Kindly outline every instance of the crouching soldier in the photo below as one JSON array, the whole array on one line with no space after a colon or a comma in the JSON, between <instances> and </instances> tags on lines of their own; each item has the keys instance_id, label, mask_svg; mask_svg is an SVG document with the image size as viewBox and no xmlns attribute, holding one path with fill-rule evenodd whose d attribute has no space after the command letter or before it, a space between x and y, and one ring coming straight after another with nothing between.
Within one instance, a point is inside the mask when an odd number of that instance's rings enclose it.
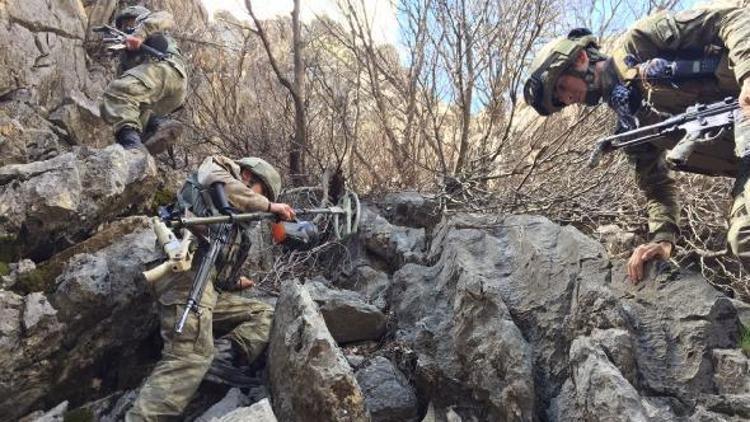
<instances>
[{"instance_id":1,"label":"crouching soldier","mask_svg":"<svg viewBox=\"0 0 750 422\"><path fill-rule=\"evenodd\" d=\"M183 105L186 96L187 84L187 74L182 55L175 41L167 32L174 24L172 15L167 11L151 12L143 6L131 6L120 11L115 18L115 26L120 30L129 34L125 41L125 49L120 52L120 61L118 69L118 78L112 81L105 90L100 106L101 116L113 126L116 141L126 149L143 148L144 142L152 155L161 152L178 137L182 129L179 123L165 117ZM143 43L167 55L162 59L154 58L141 49Z\"/></svg>"},{"instance_id":2,"label":"crouching soldier","mask_svg":"<svg viewBox=\"0 0 750 422\"><path fill-rule=\"evenodd\" d=\"M126 421L155 421L180 415L207 374L223 379L241 376L234 367L239 361L249 365L259 357L268 344L273 311L269 305L239 295L231 291L253 286L252 280L238 276L247 255L247 236L237 236L231 242L221 264L214 268L199 303L200 313L190 312L181 333L175 333L175 324L183 313L202 254L206 252L207 244L200 245L190 271L171 273L151 284L159 302L161 333L164 343L161 359L143 385L133 407L126 416ZM226 199L231 207L238 212L269 211L286 220L294 219L295 213L288 204L274 202L281 188L281 180L278 172L267 162L259 158L248 157L235 161L223 156L215 155L205 159L196 172L189 177L178 195L176 206L187 216L208 217L213 201L205 191L216 184L222 184ZM220 336L214 344L214 331Z\"/></svg>"},{"instance_id":3,"label":"crouching soldier","mask_svg":"<svg viewBox=\"0 0 750 422\"><path fill-rule=\"evenodd\" d=\"M707 174L738 173L732 193L733 199L727 237L730 248L746 269L750 269L750 27L750 9L743 0L720 0L677 13L662 11L636 22L609 54L604 54L590 30L574 29L566 36L553 41L543 48L533 63L524 88L525 101L541 115L548 116L571 104L595 105L605 102L618 116L618 131L629 130L639 126L656 123L697 103L712 103L728 97L738 97L742 112L737 115L733 133L726 134L733 139L739 164L732 164L727 168L717 168L718 160L697 162L692 166L695 172ZM628 263L628 273L632 281L639 282L644 278L644 264L649 261L669 259L679 235L679 206L675 182L668 170L664 147L654 143L625 149L634 167L636 182L647 199L648 223L651 240L635 249Z\"/></svg>"}]
</instances>

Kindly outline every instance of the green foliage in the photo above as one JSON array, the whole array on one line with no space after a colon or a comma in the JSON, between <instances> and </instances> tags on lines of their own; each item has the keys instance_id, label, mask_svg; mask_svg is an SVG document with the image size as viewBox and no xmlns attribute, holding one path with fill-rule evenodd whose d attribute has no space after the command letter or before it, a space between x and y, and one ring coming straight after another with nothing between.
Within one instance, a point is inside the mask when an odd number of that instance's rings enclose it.
<instances>
[{"instance_id":1,"label":"green foliage","mask_svg":"<svg viewBox=\"0 0 750 422\"><path fill-rule=\"evenodd\" d=\"M26 294L39 291L47 293L51 293L54 289L55 285L55 280L61 269L54 265L50 265L42 264L34 270L20 274L15 284L13 285L12 290L20 294Z\"/></svg>"},{"instance_id":2,"label":"green foliage","mask_svg":"<svg viewBox=\"0 0 750 422\"><path fill-rule=\"evenodd\" d=\"M10 268L7 262L0 261L0 276L8 275L10 272Z\"/></svg>"},{"instance_id":3,"label":"green foliage","mask_svg":"<svg viewBox=\"0 0 750 422\"><path fill-rule=\"evenodd\" d=\"M155 192L149 205L147 211L150 215L155 215L159 206L167 205L174 202L175 197L176 193L166 188L161 188Z\"/></svg>"},{"instance_id":4,"label":"green foliage","mask_svg":"<svg viewBox=\"0 0 750 422\"><path fill-rule=\"evenodd\" d=\"M89 409L83 408L79 408L66 412L63 417L63 422L94 422L94 416L93 412Z\"/></svg>"},{"instance_id":5,"label":"green foliage","mask_svg":"<svg viewBox=\"0 0 750 422\"><path fill-rule=\"evenodd\" d=\"M5 262L16 262L19 258L18 250L20 245L18 240L11 236L0 236L0 261Z\"/></svg>"},{"instance_id":6,"label":"green foliage","mask_svg":"<svg viewBox=\"0 0 750 422\"><path fill-rule=\"evenodd\" d=\"M741 334L740 347L746 355L750 356L750 328L746 327L743 326L741 332L742 330Z\"/></svg>"}]
</instances>

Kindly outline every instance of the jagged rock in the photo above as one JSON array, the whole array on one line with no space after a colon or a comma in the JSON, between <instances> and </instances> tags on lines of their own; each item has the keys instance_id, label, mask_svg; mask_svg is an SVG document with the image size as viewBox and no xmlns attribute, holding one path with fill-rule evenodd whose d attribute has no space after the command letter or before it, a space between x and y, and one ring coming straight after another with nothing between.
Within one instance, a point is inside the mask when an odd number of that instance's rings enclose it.
<instances>
[{"instance_id":1,"label":"jagged rock","mask_svg":"<svg viewBox=\"0 0 750 422\"><path fill-rule=\"evenodd\" d=\"M87 420L99 422L118 422L123 421L126 413L131 407L137 396L137 390L131 390L124 392L117 392L93 402L88 403L78 408L71 411L72 416L80 416L80 420Z\"/></svg>"},{"instance_id":2,"label":"jagged rock","mask_svg":"<svg viewBox=\"0 0 750 422\"><path fill-rule=\"evenodd\" d=\"M237 409L250 405L249 398L245 395L237 388L232 388L227 393L223 399L216 403L194 421L197 422L214 422L222 417ZM248 420L256 420L254 419L245 419Z\"/></svg>"},{"instance_id":3,"label":"jagged rock","mask_svg":"<svg viewBox=\"0 0 750 422\"><path fill-rule=\"evenodd\" d=\"M374 422L402 422L415 421L417 417L417 399L415 393L404 375L387 359L383 357L376 357L366 366L357 371L356 378L365 397L365 402Z\"/></svg>"},{"instance_id":4,"label":"jagged rock","mask_svg":"<svg viewBox=\"0 0 750 422\"><path fill-rule=\"evenodd\" d=\"M395 225L417 228L422 228L431 229L441 220L440 215L440 204L436 199L416 192L398 192L387 194L383 200L381 207L383 208L383 216L390 222Z\"/></svg>"},{"instance_id":5,"label":"jagged rock","mask_svg":"<svg viewBox=\"0 0 750 422\"><path fill-rule=\"evenodd\" d=\"M36 110L22 101L14 100L0 103L0 166L12 164L23 164L34 161L49 159L59 154L63 149L58 134L53 126Z\"/></svg>"},{"instance_id":6,"label":"jagged rock","mask_svg":"<svg viewBox=\"0 0 750 422\"><path fill-rule=\"evenodd\" d=\"M364 398L348 363L327 328L324 320L306 289L297 282L286 282L281 288L281 293L276 307L270 341L268 362L274 409L281 421L365 421L369 419L364 404Z\"/></svg>"},{"instance_id":7,"label":"jagged rock","mask_svg":"<svg viewBox=\"0 0 750 422\"><path fill-rule=\"evenodd\" d=\"M69 405L67 401L64 401L52 409L47 412L43 412L39 411L28 415L20 419L19 422L63 422L65 413L67 410Z\"/></svg>"},{"instance_id":8,"label":"jagged rock","mask_svg":"<svg viewBox=\"0 0 750 422\"><path fill-rule=\"evenodd\" d=\"M10 274L0 277L0 288L4 289L8 289L12 287L16 282L19 276L23 274L28 273L36 269L36 264L32 261L28 259L24 259L16 263L9 264Z\"/></svg>"},{"instance_id":9,"label":"jagged rock","mask_svg":"<svg viewBox=\"0 0 750 422\"><path fill-rule=\"evenodd\" d=\"M113 143L114 139L111 126L101 119L99 109L96 102L87 98L82 92L73 92L64 99L62 105L52 112L49 117L49 120L59 126L66 132L68 141L74 145L84 145L97 148L102 148Z\"/></svg>"},{"instance_id":10,"label":"jagged rock","mask_svg":"<svg viewBox=\"0 0 750 422\"><path fill-rule=\"evenodd\" d=\"M25 296L22 324L26 337L35 338L39 341L57 343L53 335L59 335L61 327L57 317L57 310L53 308L43 293L39 292L35 292ZM32 342L29 347L37 347Z\"/></svg>"},{"instance_id":11,"label":"jagged rock","mask_svg":"<svg viewBox=\"0 0 750 422\"><path fill-rule=\"evenodd\" d=\"M383 312L388 307L387 299L387 291L390 285L389 275L382 271L377 270L367 265L360 265L355 270L352 283L347 288L358 292L364 296L368 302L374 305Z\"/></svg>"},{"instance_id":12,"label":"jagged rock","mask_svg":"<svg viewBox=\"0 0 750 422\"><path fill-rule=\"evenodd\" d=\"M92 253L84 253L73 256L65 265L46 301L41 293L32 293L22 300L19 296L6 292L0 295L0 313L3 317L0 347L6 358L0 364L0 414L10 417L19 416L31 410L41 400L56 402L85 394L94 394L98 387L95 381L81 382L82 378L88 380L117 378L119 369L127 372L120 375L124 378L137 372L136 367L118 368L115 362L127 359L139 343L152 333L157 323L155 305L145 285L137 280L146 263L157 259L159 255L154 249L155 235L143 217L143 228L114 240L112 244Z\"/></svg>"},{"instance_id":13,"label":"jagged rock","mask_svg":"<svg viewBox=\"0 0 750 422\"><path fill-rule=\"evenodd\" d=\"M750 329L750 304L736 299L732 299L732 304L737 310L739 319L742 324L746 329Z\"/></svg>"},{"instance_id":14,"label":"jagged rock","mask_svg":"<svg viewBox=\"0 0 750 422\"><path fill-rule=\"evenodd\" d=\"M712 350L737 347L739 336L738 316L730 300L707 284L699 275L689 274L648 280L635 287L628 282L621 262L612 267L602 246L571 227L560 227L541 217L521 216L500 217L460 214L438 226L426 262L435 262L431 267L409 264L394 274L391 292L392 311L396 324L395 339L413 350L416 380L419 393L443 410L452 407L463 418L483 420L603 420L612 419L676 420L690 415L700 407L730 415L742 413L743 400L724 401L724 406L709 405L715 394Z\"/></svg>"},{"instance_id":15,"label":"jagged rock","mask_svg":"<svg viewBox=\"0 0 750 422\"><path fill-rule=\"evenodd\" d=\"M80 1L44 0L9 0L0 4L0 48L0 97L17 89L24 88L31 90L37 103L50 110L56 108L69 91L85 89L88 81L86 58L82 45L84 38L87 19Z\"/></svg>"},{"instance_id":16,"label":"jagged rock","mask_svg":"<svg viewBox=\"0 0 750 422\"><path fill-rule=\"evenodd\" d=\"M237 409L227 414L220 418L214 419L211 422L244 422L248 421L259 422L276 422L277 420L268 399L264 399L249 407L245 407Z\"/></svg>"},{"instance_id":17,"label":"jagged rock","mask_svg":"<svg viewBox=\"0 0 750 422\"><path fill-rule=\"evenodd\" d=\"M320 311L333 338L340 344L351 342L378 339L385 333L386 325L385 315L375 306L365 303L360 295L351 291L342 291L329 288L323 283L319 281L308 281L305 286L311 297L318 305Z\"/></svg>"},{"instance_id":18,"label":"jagged rock","mask_svg":"<svg viewBox=\"0 0 750 422\"><path fill-rule=\"evenodd\" d=\"M101 223L137 204L144 204L152 195L157 182L157 171L153 158L141 152L126 151L117 144L101 150L80 148L49 160L20 165L11 165L0 168L0 213L5 217L0 228L0 238L19 239L22 255L48 257L51 251L69 246L72 241L80 240Z\"/></svg>"},{"instance_id":19,"label":"jagged rock","mask_svg":"<svg viewBox=\"0 0 750 422\"><path fill-rule=\"evenodd\" d=\"M719 394L750 394L750 361L741 350L731 349L726 350L714 349L712 353L714 372L714 378Z\"/></svg>"},{"instance_id":20,"label":"jagged rock","mask_svg":"<svg viewBox=\"0 0 750 422\"><path fill-rule=\"evenodd\" d=\"M418 229L395 226L366 206L363 206L359 229L359 238L364 244L366 250L383 260L388 265L395 269L407 263L420 262L423 258L426 246L425 231L422 227Z\"/></svg>"}]
</instances>

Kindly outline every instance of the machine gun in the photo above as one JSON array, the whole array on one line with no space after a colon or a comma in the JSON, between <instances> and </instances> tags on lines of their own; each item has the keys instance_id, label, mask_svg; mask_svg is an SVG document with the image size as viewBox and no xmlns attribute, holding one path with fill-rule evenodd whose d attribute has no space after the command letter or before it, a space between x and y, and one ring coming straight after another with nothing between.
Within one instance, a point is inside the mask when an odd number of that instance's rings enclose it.
<instances>
[{"instance_id":1,"label":"machine gun","mask_svg":"<svg viewBox=\"0 0 750 422\"><path fill-rule=\"evenodd\" d=\"M116 28L106 24L103 25L95 27L93 26L92 31L103 35L102 42L113 45L107 48L113 51L120 50L125 48L125 40L130 35ZM151 56L159 60L164 60L169 56L162 51L166 51L167 46L165 41L160 38L155 38L157 41L162 40L159 44L164 44L155 47L147 44L147 41L140 45L140 49L144 51Z\"/></svg>"},{"instance_id":2,"label":"machine gun","mask_svg":"<svg viewBox=\"0 0 750 422\"><path fill-rule=\"evenodd\" d=\"M666 155L666 161L674 169L684 169L690 156L697 147L711 143L733 127L739 108L738 99L729 97L721 101L710 104L697 104L687 108L684 113L676 115L658 123L641 127L606 137L598 141L588 161L588 167L593 168L598 166L602 154L607 153L623 148L640 145L664 138L669 138L684 131L683 136Z\"/></svg>"},{"instance_id":3,"label":"machine gun","mask_svg":"<svg viewBox=\"0 0 750 422\"><path fill-rule=\"evenodd\" d=\"M192 260L192 245L193 240L191 228L208 227L208 234L204 236L208 246L197 269L184 311L174 328L176 333L182 332L190 312L200 313L199 304L212 272L220 260L226 260L227 249L242 229L243 223L265 220L278 220L277 214L265 212L219 214L215 211L213 216L188 218L166 214L154 218L154 227L159 243L167 254L168 260L155 268L143 273L148 281L153 282L170 273L190 270ZM317 215L329 217L332 221L332 236L339 241L357 231L361 212L359 200L354 192L348 191L336 206L316 208L305 208L295 209L296 216ZM318 243L320 238L316 225L308 221L277 221L271 225L274 243L284 245L294 249L307 249ZM225 212L228 205L222 189L212 202ZM167 227L183 231L182 241L178 241Z\"/></svg>"}]
</instances>

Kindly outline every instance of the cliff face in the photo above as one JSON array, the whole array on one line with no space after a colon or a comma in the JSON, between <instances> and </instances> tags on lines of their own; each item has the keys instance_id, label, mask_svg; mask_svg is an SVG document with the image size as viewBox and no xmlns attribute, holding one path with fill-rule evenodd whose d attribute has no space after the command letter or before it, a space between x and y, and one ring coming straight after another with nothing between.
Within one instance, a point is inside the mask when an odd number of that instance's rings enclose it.
<instances>
[{"instance_id":1,"label":"cliff face","mask_svg":"<svg viewBox=\"0 0 750 422\"><path fill-rule=\"evenodd\" d=\"M254 369L261 378L255 388L235 389L206 381L185 414L186 420L231 420L442 421L622 420L727 421L750 419L750 362L738 348L746 305L726 298L695 274L658 271L638 287L627 283L621 262L609 260L603 246L570 227L562 227L542 217L462 214L443 216L430 198L405 192L363 209L359 235L321 254L312 268L318 277L284 277L273 296L254 293L277 308L265 363ZM138 274L161 257L145 212L161 179L155 158L111 144L110 129L99 119L97 101L112 72L87 28L111 20L117 1L9 0L0 5L0 297L0 420L61 420L65 416L101 421L121 420L160 353L156 303ZM163 0L150 6L174 11L180 27L187 31L207 29L205 12L198 1ZM269 253L260 230L256 239L256 253ZM205 62L210 51L205 47L199 58Z\"/></svg>"}]
</instances>

